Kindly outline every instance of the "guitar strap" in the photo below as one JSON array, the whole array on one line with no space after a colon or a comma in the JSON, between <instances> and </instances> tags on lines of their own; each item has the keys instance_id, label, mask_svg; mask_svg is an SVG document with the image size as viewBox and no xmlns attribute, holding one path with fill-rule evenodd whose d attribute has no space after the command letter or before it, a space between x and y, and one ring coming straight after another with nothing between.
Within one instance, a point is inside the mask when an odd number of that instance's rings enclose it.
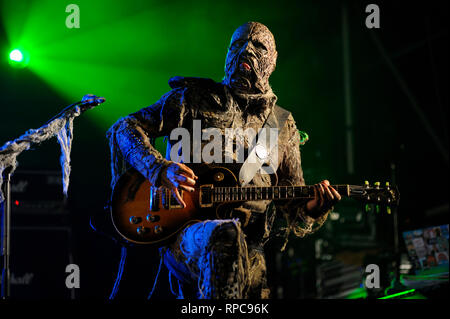
<instances>
[{"instance_id":1,"label":"guitar strap","mask_svg":"<svg viewBox=\"0 0 450 319\"><path fill-rule=\"evenodd\" d=\"M275 173L278 166L278 137L285 124L287 119L291 113L288 111L276 105L275 105L272 111L269 115L264 125L259 131L256 144L249 152L249 154L242 166L239 173L239 179L241 186L246 186L253 178L260 169L267 174ZM268 166L263 166L264 164L268 164Z\"/></svg>"}]
</instances>

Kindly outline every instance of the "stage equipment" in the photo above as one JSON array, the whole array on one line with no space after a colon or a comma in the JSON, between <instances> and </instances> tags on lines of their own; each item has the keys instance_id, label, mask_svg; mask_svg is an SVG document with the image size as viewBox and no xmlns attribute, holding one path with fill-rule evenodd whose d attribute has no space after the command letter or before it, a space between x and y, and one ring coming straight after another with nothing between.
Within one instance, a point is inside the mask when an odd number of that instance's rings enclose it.
<instances>
[{"instance_id":1,"label":"stage equipment","mask_svg":"<svg viewBox=\"0 0 450 319\"><path fill-rule=\"evenodd\" d=\"M29 150L31 146L45 141L55 136L57 137L61 147L61 157L63 193L66 197L69 183L70 167L70 156L73 134L73 120L85 111L103 103L106 99L89 94L84 96L82 100L67 107L50 120L43 126L38 129L31 129L19 138L8 142L0 148L0 203L2 207L2 229L1 252L3 259L2 271L1 298L8 299L10 295L10 249L11 245L10 240L11 214L11 177L17 166L17 158L24 150ZM19 58L18 54L13 56ZM3 181L6 182L3 188Z\"/></svg>"}]
</instances>

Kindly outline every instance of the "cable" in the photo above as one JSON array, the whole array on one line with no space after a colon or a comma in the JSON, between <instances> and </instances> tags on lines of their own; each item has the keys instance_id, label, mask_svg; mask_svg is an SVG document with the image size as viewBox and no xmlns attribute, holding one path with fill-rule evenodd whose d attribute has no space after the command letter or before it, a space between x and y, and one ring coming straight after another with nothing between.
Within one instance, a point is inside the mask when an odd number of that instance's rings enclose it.
<instances>
[{"instance_id":1,"label":"cable","mask_svg":"<svg viewBox=\"0 0 450 319\"><path fill-rule=\"evenodd\" d=\"M115 299L116 296L119 288L120 282L122 277L126 259L127 252L127 248L124 246L122 246L121 251L121 257L119 265L119 267L115 283L111 293L109 297L109 300L111 300Z\"/></svg>"}]
</instances>

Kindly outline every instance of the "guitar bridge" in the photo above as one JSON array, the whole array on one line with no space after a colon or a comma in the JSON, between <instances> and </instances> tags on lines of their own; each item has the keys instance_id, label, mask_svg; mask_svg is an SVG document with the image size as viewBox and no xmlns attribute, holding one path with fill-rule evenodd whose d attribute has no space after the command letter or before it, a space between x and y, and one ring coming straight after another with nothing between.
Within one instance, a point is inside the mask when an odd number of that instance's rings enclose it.
<instances>
[{"instance_id":1,"label":"guitar bridge","mask_svg":"<svg viewBox=\"0 0 450 319\"><path fill-rule=\"evenodd\" d=\"M206 184L201 186L200 185L199 198L199 206L203 208L208 207L212 207L213 205L213 192L214 188L212 184Z\"/></svg>"}]
</instances>

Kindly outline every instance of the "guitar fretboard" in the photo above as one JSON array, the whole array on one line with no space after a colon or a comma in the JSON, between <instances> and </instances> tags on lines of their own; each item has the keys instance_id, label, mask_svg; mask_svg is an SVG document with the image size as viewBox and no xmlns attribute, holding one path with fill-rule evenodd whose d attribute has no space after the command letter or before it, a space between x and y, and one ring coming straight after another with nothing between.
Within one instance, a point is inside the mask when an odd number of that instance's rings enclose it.
<instances>
[{"instance_id":1,"label":"guitar fretboard","mask_svg":"<svg viewBox=\"0 0 450 319\"><path fill-rule=\"evenodd\" d=\"M212 194L212 200L215 202L249 201L262 200L272 200L295 199L310 199L314 198L314 186L310 185L305 186L276 186L258 187L254 186L244 187L215 187L209 190ZM350 185L332 185L341 196L350 196Z\"/></svg>"}]
</instances>

